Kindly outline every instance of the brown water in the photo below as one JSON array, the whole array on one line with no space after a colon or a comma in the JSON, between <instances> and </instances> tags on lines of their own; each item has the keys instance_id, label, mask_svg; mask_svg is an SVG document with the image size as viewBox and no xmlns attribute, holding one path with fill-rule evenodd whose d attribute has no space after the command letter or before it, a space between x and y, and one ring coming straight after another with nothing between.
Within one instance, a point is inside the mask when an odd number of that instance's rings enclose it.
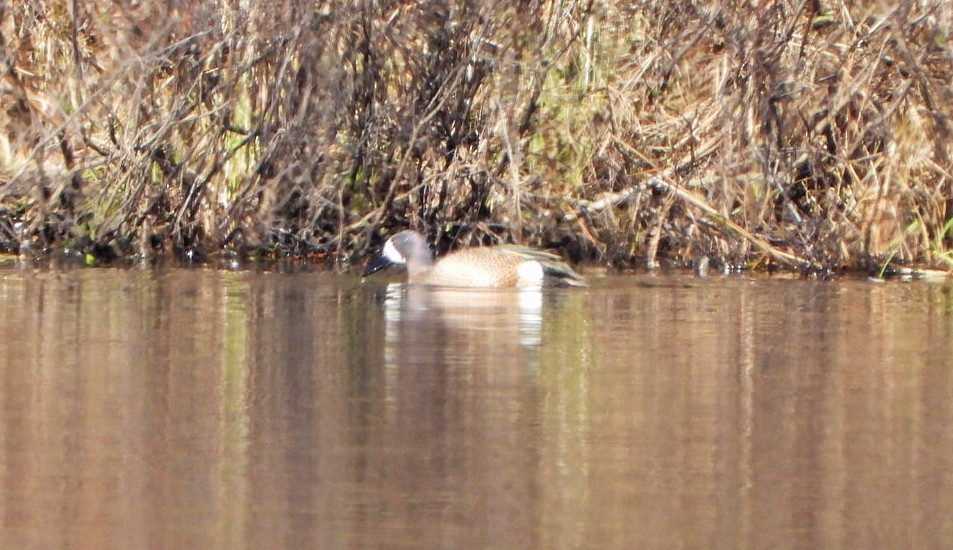
<instances>
[{"instance_id":1,"label":"brown water","mask_svg":"<svg viewBox=\"0 0 953 550\"><path fill-rule=\"evenodd\" d=\"M937 548L953 546L953 304L950 285L733 279L698 280L681 276L615 276L596 280L590 290L531 292L422 291L318 273L290 275L198 270L37 272L9 269L0 272L0 548Z\"/></svg>"}]
</instances>

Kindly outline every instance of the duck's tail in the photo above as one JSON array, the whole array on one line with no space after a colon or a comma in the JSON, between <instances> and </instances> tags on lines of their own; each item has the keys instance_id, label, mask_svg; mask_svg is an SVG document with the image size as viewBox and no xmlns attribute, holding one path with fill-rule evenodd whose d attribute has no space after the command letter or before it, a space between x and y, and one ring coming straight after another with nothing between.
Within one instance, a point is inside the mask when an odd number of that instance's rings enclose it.
<instances>
[{"instance_id":1,"label":"duck's tail","mask_svg":"<svg viewBox=\"0 0 953 550\"><path fill-rule=\"evenodd\" d=\"M528 259L536 260L542 266L544 275L548 283L559 286L588 287L588 283L585 278L574 271L568 264L563 261L561 257L555 254L521 246L514 246L510 249Z\"/></svg>"}]
</instances>

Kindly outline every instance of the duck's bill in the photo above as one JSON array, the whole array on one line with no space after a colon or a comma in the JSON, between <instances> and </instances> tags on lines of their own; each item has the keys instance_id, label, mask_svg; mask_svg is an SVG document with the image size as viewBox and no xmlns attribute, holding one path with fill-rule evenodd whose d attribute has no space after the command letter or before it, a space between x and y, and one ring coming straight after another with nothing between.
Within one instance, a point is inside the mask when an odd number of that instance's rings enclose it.
<instances>
[{"instance_id":1,"label":"duck's bill","mask_svg":"<svg viewBox=\"0 0 953 550\"><path fill-rule=\"evenodd\" d=\"M375 261L368 265L364 271L362 276L365 277L394 265L394 262L383 256L379 256Z\"/></svg>"}]
</instances>

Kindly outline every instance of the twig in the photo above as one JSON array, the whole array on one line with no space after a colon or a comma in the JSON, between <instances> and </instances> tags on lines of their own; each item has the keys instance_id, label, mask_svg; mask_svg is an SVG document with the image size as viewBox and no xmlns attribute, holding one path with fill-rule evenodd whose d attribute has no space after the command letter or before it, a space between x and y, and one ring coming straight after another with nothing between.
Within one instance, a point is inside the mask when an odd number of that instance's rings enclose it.
<instances>
[{"instance_id":1,"label":"twig","mask_svg":"<svg viewBox=\"0 0 953 550\"><path fill-rule=\"evenodd\" d=\"M782 263L795 267L801 267L806 266L817 269L822 268L818 264L792 253L781 250L759 238L721 214L706 202L677 184L666 181L658 176L648 181L648 185L657 188L667 191L685 202L702 210L718 224L740 236L764 253Z\"/></svg>"}]
</instances>

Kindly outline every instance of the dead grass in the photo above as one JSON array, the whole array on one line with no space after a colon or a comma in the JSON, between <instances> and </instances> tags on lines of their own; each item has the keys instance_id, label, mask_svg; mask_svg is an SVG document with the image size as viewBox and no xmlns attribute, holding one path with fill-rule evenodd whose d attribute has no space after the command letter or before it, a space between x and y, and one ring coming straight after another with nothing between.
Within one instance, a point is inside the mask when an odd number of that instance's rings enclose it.
<instances>
[{"instance_id":1,"label":"dead grass","mask_svg":"<svg viewBox=\"0 0 953 550\"><path fill-rule=\"evenodd\" d=\"M741 3L548 1L512 5L508 2L251 2L251 6L182 2L58 2L31 0L0 6L0 59L4 68L0 100L0 249L30 254L69 247L103 259L196 254L299 256L351 263L396 228L413 227L429 233L442 248L459 241L515 241L561 249L574 259L620 266L709 258L728 266L877 270L889 263L948 268L951 264L951 128L953 52L950 41L951 7L944 2L777 2Z\"/></svg>"}]
</instances>

